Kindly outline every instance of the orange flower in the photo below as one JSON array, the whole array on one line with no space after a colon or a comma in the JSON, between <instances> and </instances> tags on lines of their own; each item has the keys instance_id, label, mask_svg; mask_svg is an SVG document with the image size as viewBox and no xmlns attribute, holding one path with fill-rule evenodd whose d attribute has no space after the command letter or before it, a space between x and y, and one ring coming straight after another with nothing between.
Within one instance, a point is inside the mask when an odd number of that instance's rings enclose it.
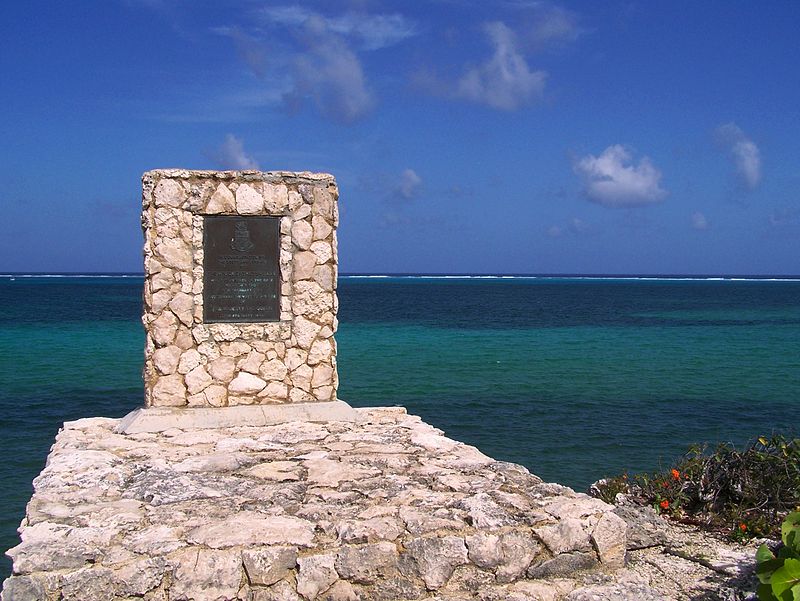
<instances>
[{"instance_id":1,"label":"orange flower","mask_svg":"<svg viewBox=\"0 0 800 601\"><path fill-rule=\"evenodd\" d=\"M740 523L739 525L739 529L743 532L745 532L747 529L747 525L744 523Z\"/></svg>"},{"instance_id":2,"label":"orange flower","mask_svg":"<svg viewBox=\"0 0 800 601\"><path fill-rule=\"evenodd\" d=\"M680 479L680 473L678 470L674 469L672 469L671 472L673 479L678 480Z\"/></svg>"},{"instance_id":3,"label":"orange flower","mask_svg":"<svg viewBox=\"0 0 800 601\"><path fill-rule=\"evenodd\" d=\"M660 502L660 507L665 510L669 508L669 501L665 499Z\"/></svg>"}]
</instances>

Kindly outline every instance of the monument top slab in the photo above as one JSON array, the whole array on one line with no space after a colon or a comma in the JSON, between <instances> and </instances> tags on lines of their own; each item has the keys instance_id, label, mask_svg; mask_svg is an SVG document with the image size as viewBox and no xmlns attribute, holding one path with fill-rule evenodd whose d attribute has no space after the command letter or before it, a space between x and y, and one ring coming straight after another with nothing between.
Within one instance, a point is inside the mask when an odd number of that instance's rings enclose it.
<instances>
[{"instance_id":1,"label":"monument top slab","mask_svg":"<svg viewBox=\"0 0 800 601\"><path fill-rule=\"evenodd\" d=\"M210 178L219 180L238 179L246 180L251 179L271 179L269 178L306 180L317 181L335 181L334 176L328 173L304 171L299 172L289 171L230 170L194 170L175 168L149 170L142 177L186 179L195 178Z\"/></svg>"}]
</instances>

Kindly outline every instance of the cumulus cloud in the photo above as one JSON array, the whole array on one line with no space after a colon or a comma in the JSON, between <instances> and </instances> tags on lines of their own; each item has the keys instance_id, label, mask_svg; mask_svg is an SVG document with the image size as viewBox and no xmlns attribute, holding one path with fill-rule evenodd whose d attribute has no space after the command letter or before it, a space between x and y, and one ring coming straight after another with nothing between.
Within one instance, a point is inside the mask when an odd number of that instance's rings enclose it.
<instances>
[{"instance_id":1,"label":"cumulus cloud","mask_svg":"<svg viewBox=\"0 0 800 601\"><path fill-rule=\"evenodd\" d=\"M592 229L591 225L582 219L573 216L565 225L552 224L547 230L547 235L552 238L558 238L567 234L580 235L589 233Z\"/></svg>"},{"instance_id":2,"label":"cumulus cloud","mask_svg":"<svg viewBox=\"0 0 800 601\"><path fill-rule=\"evenodd\" d=\"M541 50L546 47L555 47L573 42L586 31L580 24L580 18L579 14L547 0L504 0L503 4L510 8L519 11L514 15L515 23L519 23L518 29L524 42L534 50Z\"/></svg>"},{"instance_id":3,"label":"cumulus cloud","mask_svg":"<svg viewBox=\"0 0 800 601\"><path fill-rule=\"evenodd\" d=\"M382 228L391 228L410 225L412 223L412 219L406 215L395 212L386 212L380 217L379 226Z\"/></svg>"},{"instance_id":4,"label":"cumulus cloud","mask_svg":"<svg viewBox=\"0 0 800 601\"><path fill-rule=\"evenodd\" d=\"M723 148L728 151L740 181L749 190L755 189L761 181L762 173L760 151L758 147L743 131L739 126L732 122L718 127L715 132L717 140Z\"/></svg>"},{"instance_id":5,"label":"cumulus cloud","mask_svg":"<svg viewBox=\"0 0 800 601\"><path fill-rule=\"evenodd\" d=\"M430 93L444 97L465 100L500 110L513 111L534 103L543 97L549 74L544 70L531 67L531 55L572 43L585 31L580 25L578 14L546 0L505 0L501 3L507 8L515 9L511 20L486 22L481 25L492 52L481 61L470 62L466 65L461 76L455 79L442 78L429 66L421 68L411 77L417 87ZM443 32L451 41L456 39L452 28Z\"/></svg>"},{"instance_id":6,"label":"cumulus cloud","mask_svg":"<svg viewBox=\"0 0 800 601\"><path fill-rule=\"evenodd\" d=\"M400 178L395 190L396 194L404 200L410 200L417 196L422 185L423 181L413 169L407 168L401 173Z\"/></svg>"},{"instance_id":7,"label":"cumulus cloud","mask_svg":"<svg viewBox=\"0 0 800 601\"><path fill-rule=\"evenodd\" d=\"M467 100L494 108L509 111L517 109L541 97L543 93L548 73L540 70L531 70L524 56L520 53L514 32L502 22L490 22L483 27L493 49L492 56L481 64L468 68L457 82L455 96Z\"/></svg>"},{"instance_id":8,"label":"cumulus cloud","mask_svg":"<svg viewBox=\"0 0 800 601\"><path fill-rule=\"evenodd\" d=\"M400 210L421 195L424 184L423 178L417 174L413 168L406 168L399 173L391 173L385 172L368 174L361 177L359 181L359 187L364 191L387 202L395 205L395 209Z\"/></svg>"},{"instance_id":9,"label":"cumulus cloud","mask_svg":"<svg viewBox=\"0 0 800 601\"><path fill-rule=\"evenodd\" d=\"M667 191L660 187L661 173L652 163L648 157L643 157L634 165L632 153L622 145L608 146L599 156L589 155L574 163L574 171L584 180L584 192L588 199L606 207L623 208L647 206L662 201L667 195Z\"/></svg>"},{"instance_id":10,"label":"cumulus cloud","mask_svg":"<svg viewBox=\"0 0 800 601\"><path fill-rule=\"evenodd\" d=\"M303 7L296 5L277 7L268 7L263 10L264 17L269 21L280 25L301 26L311 19L322 20L327 30L339 35L356 38L364 50L375 50L393 45L417 34L417 28L416 23L399 14L375 14L351 13L334 17L327 17Z\"/></svg>"},{"instance_id":11,"label":"cumulus cloud","mask_svg":"<svg viewBox=\"0 0 800 601\"><path fill-rule=\"evenodd\" d=\"M284 96L284 101L289 108L296 110L302 105L305 99L310 99L322 115L343 123L352 123L367 114L375 104L374 95L367 85L360 60L343 39L329 32L324 20L312 17L305 24L303 39L306 50L294 57L292 64L293 86Z\"/></svg>"},{"instance_id":12,"label":"cumulus cloud","mask_svg":"<svg viewBox=\"0 0 800 601\"><path fill-rule=\"evenodd\" d=\"M349 125L367 115L376 104L375 95L368 83L361 60L361 54L394 45L417 34L417 24L399 14L371 14L363 12L353 12L336 16L328 16L302 6L295 4L262 8L248 25L249 31L245 31L240 27L219 27L212 30L233 40L241 58L258 77L265 77L268 73L272 89L280 89L280 102L291 111L297 111L309 103L324 117ZM268 63L264 43L269 40L270 54ZM276 31L278 35L266 35Z\"/></svg>"},{"instance_id":13,"label":"cumulus cloud","mask_svg":"<svg viewBox=\"0 0 800 601\"><path fill-rule=\"evenodd\" d=\"M698 211L691 214L691 227L696 230L700 231L707 230L710 225L707 219L703 213Z\"/></svg>"},{"instance_id":14,"label":"cumulus cloud","mask_svg":"<svg viewBox=\"0 0 800 601\"><path fill-rule=\"evenodd\" d=\"M556 5L538 2L533 7L533 16L532 23L524 29L526 42L537 49L548 46L557 46L573 42L583 33L583 29L579 26L579 18L577 13Z\"/></svg>"},{"instance_id":15,"label":"cumulus cloud","mask_svg":"<svg viewBox=\"0 0 800 601\"><path fill-rule=\"evenodd\" d=\"M574 233L579 234L584 233L588 231L590 226L587 222L579 218L575 217L570 220L569 225L569 229Z\"/></svg>"},{"instance_id":16,"label":"cumulus cloud","mask_svg":"<svg viewBox=\"0 0 800 601\"><path fill-rule=\"evenodd\" d=\"M266 50L258 39L245 32L239 27L219 27L211 29L213 32L231 38L234 43L239 56L257 77L264 77L266 73L267 63L267 57Z\"/></svg>"},{"instance_id":17,"label":"cumulus cloud","mask_svg":"<svg viewBox=\"0 0 800 601\"><path fill-rule=\"evenodd\" d=\"M216 154L216 161L223 169L244 170L259 170L259 163L251 156L245 152L242 140L231 134L227 134L223 143L219 148Z\"/></svg>"}]
</instances>

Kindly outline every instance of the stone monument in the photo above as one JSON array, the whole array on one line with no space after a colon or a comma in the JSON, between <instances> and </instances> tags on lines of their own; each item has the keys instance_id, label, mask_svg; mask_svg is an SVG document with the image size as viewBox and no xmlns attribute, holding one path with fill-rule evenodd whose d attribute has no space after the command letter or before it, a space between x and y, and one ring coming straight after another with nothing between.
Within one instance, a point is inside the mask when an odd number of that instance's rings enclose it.
<instances>
[{"instance_id":1,"label":"stone monument","mask_svg":"<svg viewBox=\"0 0 800 601\"><path fill-rule=\"evenodd\" d=\"M332 175L305 172L199 171L171 169L149 171L143 175L144 285L144 324L146 332L144 376L145 406L151 408L175 407L200 408L335 402L338 382L334 334L337 327L337 261L338 189Z\"/></svg>"},{"instance_id":2,"label":"stone monument","mask_svg":"<svg viewBox=\"0 0 800 601\"><path fill-rule=\"evenodd\" d=\"M332 176L312 173L158 170L143 176L145 379L145 406L120 419L90 418L66 423L58 434L20 527L20 543L8 551L14 570L3 586L2 601L45 599L69 601L331 600L516 599L520 600L604 598L657 599L645 585L631 591L593 586L625 563L627 526L610 505L556 484L546 484L523 467L490 459L477 449L451 439L402 408L354 409L336 398L336 260L337 190Z\"/></svg>"}]
</instances>

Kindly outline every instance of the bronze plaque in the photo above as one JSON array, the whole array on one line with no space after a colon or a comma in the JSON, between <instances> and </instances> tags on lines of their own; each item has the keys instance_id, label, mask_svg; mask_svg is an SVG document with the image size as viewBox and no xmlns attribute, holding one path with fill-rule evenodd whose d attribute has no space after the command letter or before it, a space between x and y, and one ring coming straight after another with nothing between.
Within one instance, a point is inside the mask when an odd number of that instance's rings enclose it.
<instances>
[{"instance_id":1,"label":"bronze plaque","mask_svg":"<svg viewBox=\"0 0 800 601\"><path fill-rule=\"evenodd\" d=\"M204 216L204 261L203 302L205 322L257 322L278 321L280 317L280 218L255 216Z\"/></svg>"}]
</instances>

